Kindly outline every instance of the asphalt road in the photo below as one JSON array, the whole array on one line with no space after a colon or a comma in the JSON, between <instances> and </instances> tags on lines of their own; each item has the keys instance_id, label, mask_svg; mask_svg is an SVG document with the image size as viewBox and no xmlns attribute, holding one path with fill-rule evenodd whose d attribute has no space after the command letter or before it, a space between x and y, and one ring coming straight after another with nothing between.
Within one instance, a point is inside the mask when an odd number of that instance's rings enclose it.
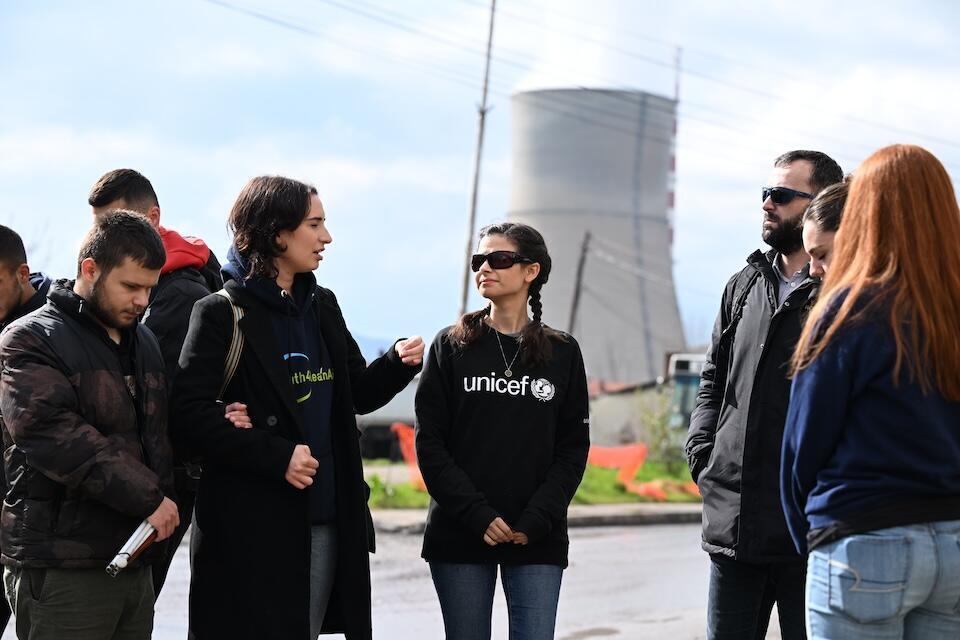
<instances>
[{"instance_id":1,"label":"asphalt road","mask_svg":"<svg viewBox=\"0 0 960 640\"><path fill-rule=\"evenodd\" d=\"M571 565L565 573L558 618L557 639L562 640L617 639L695 640L704 637L708 558L699 548L699 525L648 526L572 529ZM444 637L439 608L426 565L419 557L420 536L401 534L379 534L377 551L372 560L374 636L384 640L425 640ZM157 604L154 640L185 640L189 575L185 544L175 559L171 575ZM502 594L498 589L493 638L507 638L506 614ZM13 629L8 629L2 640L14 639ZM778 630L773 628L767 638L779 638Z\"/></svg>"}]
</instances>

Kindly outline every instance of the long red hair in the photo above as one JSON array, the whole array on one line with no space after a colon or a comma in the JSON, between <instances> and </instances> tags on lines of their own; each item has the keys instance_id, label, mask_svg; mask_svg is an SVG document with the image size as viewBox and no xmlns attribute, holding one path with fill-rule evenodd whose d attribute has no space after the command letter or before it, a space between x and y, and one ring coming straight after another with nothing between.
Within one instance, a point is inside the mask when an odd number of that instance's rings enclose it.
<instances>
[{"instance_id":1,"label":"long red hair","mask_svg":"<svg viewBox=\"0 0 960 640\"><path fill-rule=\"evenodd\" d=\"M941 163L928 151L915 145L892 145L873 153L854 173L840 228L835 238L832 263L823 284L818 303L812 308L792 359L795 373L807 367L827 346L843 326L885 309L896 345L895 380L905 366L926 392L934 385L947 400L960 401L960 211L949 176ZM839 292L847 294L838 308L834 301ZM880 307L870 301L883 301Z\"/></svg>"}]
</instances>

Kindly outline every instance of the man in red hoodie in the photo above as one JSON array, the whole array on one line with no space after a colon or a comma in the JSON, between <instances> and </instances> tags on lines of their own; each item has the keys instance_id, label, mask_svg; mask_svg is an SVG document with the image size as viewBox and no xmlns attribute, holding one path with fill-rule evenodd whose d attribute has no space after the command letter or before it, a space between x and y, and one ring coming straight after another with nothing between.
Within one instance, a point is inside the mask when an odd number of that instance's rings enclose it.
<instances>
[{"instance_id":1,"label":"man in red hoodie","mask_svg":"<svg viewBox=\"0 0 960 640\"><path fill-rule=\"evenodd\" d=\"M157 337L165 363L167 379L172 382L195 302L222 287L219 263L210 248L200 239L182 235L160 224L161 212L157 196L149 180L134 169L116 169L103 175L92 187L88 200L95 217L116 209L131 210L143 214L159 232L166 252L166 259L157 285L151 292L149 304L141 320ZM180 515L180 525L170 538L165 559L153 565L155 594L158 598L171 561L192 520L199 469L178 459L174 470Z\"/></svg>"}]
</instances>

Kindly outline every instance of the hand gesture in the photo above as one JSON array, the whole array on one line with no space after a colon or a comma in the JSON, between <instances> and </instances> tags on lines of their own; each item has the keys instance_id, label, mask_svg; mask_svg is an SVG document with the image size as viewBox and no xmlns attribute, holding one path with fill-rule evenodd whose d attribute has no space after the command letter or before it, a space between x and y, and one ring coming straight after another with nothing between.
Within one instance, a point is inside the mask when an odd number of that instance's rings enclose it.
<instances>
[{"instance_id":1,"label":"hand gesture","mask_svg":"<svg viewBox=\"0 0 960 640\"><path fill-rule=\"evenodd\" d=\"M398 341L395 346L396 351L404 364L411 366L416 366L421 364L425 348L423 340L420 336L414 336L407 339Z\"/></svg>"},{"instance_id":2,"label":"hand gesture","mask_svg":"<svg viewBox=\"0 0 960 640\"><path fill-rule=\"evenodd\" d=\"M180 522L177 506L173 501L166 497L164 497L161 503L151 515L147 517L147 521L157 530L157 536L156 541L161 541L169 537L174 531Z\"/></svg>"},{"instance_id":3,"label":"hand gesture","mask_svg":"<svg viewBox=\"0 0 960 640\"><path fill-rule=\"evenodd\" d=\"M514 533L501 517L496 517L489 525L483 536L484 542L491 546L495 546L500 543L507 543L512 541Z\"/></svg>"},{"instance_id":4,"label":"hand gesture","mask_svg":"<svg viewBox=\"0 0 960 640\"><path fill-rule=\"evenodd\" d=\"M512 541L514 544L523 545L527 545L529 542L528 537L525 533L518 531L514 531Z\"/></svg>"},{"instance_id":5,"label":"hand gesture","mask_svg":"<svg viewBox=\"0 0 960 640\"><path fill-rule=\"evenodd\" d=\"M226 405L225 412L225 418L232 423L234 427L238 428L247 429L252 428L252 424L247 411L247 405L237 402Z\"/></svg>"},{"instance_id":6,"label":"hand gesture","mask_svg":"<svg viewBox=\"0 0 960 640\"><path fill-rule=\"evenodd\" d=\"M296 446L289 462L285 477L286 481L298 489L303 489L313 484L313 477L316 473L319 466L318 461L312 457L309 446L302 444Z\"/></svg>"}]
</instances>

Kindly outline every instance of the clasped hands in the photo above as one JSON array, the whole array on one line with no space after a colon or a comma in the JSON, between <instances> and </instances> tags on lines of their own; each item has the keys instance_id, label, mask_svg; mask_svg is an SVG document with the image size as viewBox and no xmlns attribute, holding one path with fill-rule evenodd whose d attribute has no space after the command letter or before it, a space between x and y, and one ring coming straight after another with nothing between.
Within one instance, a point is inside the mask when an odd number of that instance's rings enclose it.
<instances>
[{"instance_id":1,"label":"clasped hands","mask_svg":"<svg viewBox=\"0 0 960 640\"><path fill-rule=\"evenodd\" d=\"M502 543L509 543L522 545L526 545L529 541L527 535L522 532L512 530L501 517L496 517L490 524L483 536L484 542L490 546L495 546Z\"/></svg>"}]
</instances>

